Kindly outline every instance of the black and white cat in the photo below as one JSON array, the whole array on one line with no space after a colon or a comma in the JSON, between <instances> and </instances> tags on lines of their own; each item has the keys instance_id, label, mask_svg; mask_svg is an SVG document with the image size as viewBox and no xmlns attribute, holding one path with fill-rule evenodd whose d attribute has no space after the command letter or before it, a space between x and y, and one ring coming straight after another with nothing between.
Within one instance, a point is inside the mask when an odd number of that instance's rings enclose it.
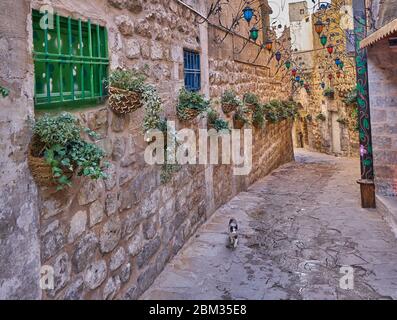
<instances>
[{"instance_id":1,"label":"black and white cat","mask_svg":"<svg viewBox=\"0 0 397 320\"><path fill-rule=\"evenodd\" d=\"M230 219L229 224L229 231L228 229L229 235L229 247L233 248L234 249L237 247L238 243L238 232L237 234L238 229L238 225L236 219L232 218L234 219Z\"/></svg>"}]
</instances>

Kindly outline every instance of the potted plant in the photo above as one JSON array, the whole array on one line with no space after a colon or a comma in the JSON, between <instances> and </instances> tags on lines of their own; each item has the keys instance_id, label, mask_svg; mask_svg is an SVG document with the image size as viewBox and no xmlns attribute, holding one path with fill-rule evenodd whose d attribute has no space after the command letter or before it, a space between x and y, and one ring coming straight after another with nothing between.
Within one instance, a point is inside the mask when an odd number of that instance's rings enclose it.
<instances>
[{"instance_id":1,"label":"potted plant","mask_svg":"<svg viewBox=\"0 0 397 320\"><path fill-rule=\"evenodd\" d=\"M236 110L238 106L242 105L241 104L241 102L238 98L236 94L233 90L226 90L223 94L221 100L222 109L225 114L227 114Z\"/></svg>"},{"instance_id":2,"label":"potted plant","mask_svg":"<svg viewBox=\"0 0 397 320\"><path fill-rule=\"evenodd\" d=\"M330 99L334 99L335 94L335 90L332 88L328 87L324 90L323 94L324 96L329 98Z\"/></svg>"},{"instance_id":3,"label":"potted plant","mask_svg":"<svg viewBox=\"0 0 397 320\"><path fill-rule=\"evenodd\" d=\"M324 121L326 120L326 116L322 113L321 112L317 114L316 119L319 121Z\"/></svg>"},{"instance_id":4,"label":"potted plant","mask_svg":"<svg viewBox=\"0 0 397 320\"><path fill-rule=\"evenodd\" d=\"M244 125L249 123L250 122L249 119L250 112L247 107L240 106L235 113L233 117L233 127L236 129L240 129L244 127Z\"/></svg>"},{"instance_id":5,"label":"potted plant","mask_svg":"<svg viewBox=\"0 0 397 320\"><path fill-rule=\"evenodd\" d=\"M109 99L109 104L112 110L116 113L120 114L124 114L132 112L142 107L142 101L141 103L142 94L144 90L146 77L143 73L131 70L124 70L118 69L109 74L109 85L108 87L110 96Z\"/></svg>"},{"instance_id":6,"label":"potted plant","mask_svg":"<svg viewBox=\"0 0 397 320\"><path fill-rule=\"evenodd\" d=\"M185 88L182 88L179 93L177 109L177 114L178 118L182 121L190 121L197 117L200 114L206 111L209 106L209 101L204 98L204 96L196 92L187 91Z\"/></svg>"},{"instance_id":7,"label":"potted plant","mask_svg":"<svg viewBox=\"0 0 397 320\"><path fill-rule=\"evenodd\" d=\"M347 94L345 98L343 101L346 105L356 107L358 104L358 93L357 88L352 88Z\"/></svg>"},{"instance_id":8,"label":"potted plant","mask_svg":"<svg viewBox=\"0 0 397 320\"><path fill-rule=\"evenodd\" d=\"M62 113L55 116L45 115L37 120L33 125L33 137L29 148L28 163L35 181L40 185L49 187L56 186L58 191L71 184L71 178L76 171L79 176L85 176L95 179L107 177L101 167L101 162L104 157L104 151L97 146L82 139L81 134L85 133L94 138L98 138L97 134L87 128L81 126L76 118L69 113Z\"/></svg>"},{"instance_id":9,"label":"potted plant","mask_svg":"<svg viewBox=\"0 0 397 320\"><path fill-rule=\"evenodd\" d=\"M257 128L263 128L265 123L265 106L261 104L258 104L255 108L254 113L253 111L252 121L253 125Z\"/></svg>"},{"instance_id":10,"label":"potted plant","mask_svg":"<svg viewBox=\"0 0 397 320\"><path fill-rule=\"evenodd\" d=\"M226 121L220 118L218 112L211 108L209 108L207 112L208 125L208 129L210 129L212 128L217 130L218 132L224 130L229 130L229 123Z\"/></svg>"},{"instance_id":11,"label":"potted plant","mask_svg":"<svg viewBox=\"0 0 397 320\"><path fill-rule=\"evenodd\" d=\"M246 107L252 111L254 111L256 106L260 103L259 100L259 98L253 93L249 92L245 94L244 93L243 101Z\"/></svg>"}]
</instances>

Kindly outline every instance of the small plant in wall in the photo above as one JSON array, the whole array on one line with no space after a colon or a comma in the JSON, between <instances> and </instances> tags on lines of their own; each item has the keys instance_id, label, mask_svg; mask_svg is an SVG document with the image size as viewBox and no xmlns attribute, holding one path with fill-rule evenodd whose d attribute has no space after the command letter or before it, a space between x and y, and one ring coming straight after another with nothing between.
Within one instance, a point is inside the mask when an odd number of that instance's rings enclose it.
<instances>
[{"instance_id":1,"label":"small plant in wall","mask_svg":"<svg viewBox=\"0 0 397 320\"><path fill-rule=\"evenodd\" d=\"M0 96L4 98L6 98L9 94L9 90L6 88L2 86L0 86Z\"/></svg>"},{"instance_id":2,"label":"small plant in wall","mask_svg":"<svg viewBox=\"0 0 397 320\"><path fill-rule=\"evenodd\" d=\"M208 108L207 113L208 124L208 128L211 129L212 128L217 130L218 131L229 130L229 123L219 117L219 113L213 109L212 108Z\"/></svg>"},{"instance_id":3,"label":"small plant in wall","mask_svg":"<svg viewBox=\"0 0 397 320\"><path fill-rule=\"evenodd\" d=\"M241 100L237 97L236 93L232 90L226 90L223 94L221 100L222 109L225 114L227 114L234 111L242 104Z\"/></svg>"},{"instance_id":4,"label":"small plant in wall","mask_svg":"<svg viewBox=\"0 0 397 320\"><path fill-rule=\"evenodd\" d=\"M311 114L307 114L309 115L306 115L305 119L310 122L313 120L313 116Z\"/></svg>"},{"instance_id":5,"label":"small plant in wall","mask_svg":"<svg viewBox=\"0 0 397 320\"><path fill-rule=\"evenodd\" d=\"M326 120L326 116L322 113L318 113L316 117L316 120L320 121L324 121Z\"/></svg>"},{"instance_id":6,"label":"small plant in wall","mask_svg":"<svg viewBox=\"0 0 397 320\"><path fill-rule=\"evenodd\" d=\"M330 99L334 99L335 95L335 90L332 88L328 87L324 90L323 95L326 97Z\"/></svg>"},{"instance_id":7,"label":"small plant in wall","mask_svg":"<svg viewBox=\"0 0 397 320\"><path fill-rule=\"evenodd\" d=\"M341 125L345 126L348 125L349 122L347 118L346 118L341 117L337 119L337 123L338 121Z\"/></svg>"},{"instance_id":8,"label":"small plant in wall","mask_svg":"<svg viewBox=\"0 0 397 320\"><path fill-rule=\"evenodd\" d=\"M71 178L76 171L79 176L86 176L94 179L107 178L101 166L101 162L104 157L104 151L97 146L82 139L82 133L87 133L90 137L99 138L96 133L80 125L78 120L71 113L62 113L55 116L45 115L38 119L33 125L33 137L30 145L28 159L29 166L37 183L42 186L55 187L58 191L71 184Z\"/></svg>"},{"instance_id":9,"label":"small plant in wall","mask_svg":"<svg viewBox=\"0 0 397 320\"><path fill-rule=\"evenodd\" d=\"M236 129L241 129L243 128L245 124L249 124L250 122L250 116L251 112L248 108L244 106L240 106L235 113L233 117L233 127Z\"/></svg>"},{"instance_id":10,"label":"small plant in wall","mask_svg":"<svg viewBox=\"0 0 397 320\"><path fill-rule=\"evenodd\" d=\"M210 102L204 98L204 96L199 93L195 92L188 91L184 88L182 88L179 93L177 109L177 114L178 118L182 121L190 121L197 117L200 114L204 113L208 109Z\"/></svg>"},{"instance_id":11,"label":"small plant in wall","mask_svg":"<svg viewBox=\"0 0 397 320\"><path fill-rule=\"evenodd\" d=\"M346 105L351 106L357 107L358 105L358 93L357 88L353 88L347 93L345 99L343 99L343 101Z\"/></svg>"}]
</instances>

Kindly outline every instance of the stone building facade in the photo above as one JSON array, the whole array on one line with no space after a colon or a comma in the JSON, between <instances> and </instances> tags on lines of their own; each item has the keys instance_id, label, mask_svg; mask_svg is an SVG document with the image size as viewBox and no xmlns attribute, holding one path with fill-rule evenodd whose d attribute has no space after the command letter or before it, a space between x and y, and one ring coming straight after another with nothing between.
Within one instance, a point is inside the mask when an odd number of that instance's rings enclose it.
<instances>
[{"instance_id":1,"label":"stone building facade","mask_svg":"<svg viewBox=\"0 0 397 320\"><path fill-rule=\"evenodd\" d=\"M31 132L29 120L41 114L34 111L34 71L32 55L32 9L39 9L44 5L51 5L58 14L95 23L107 27L110 69L149 67L149 81L156 85L164 105L164 115L175 121L178 129L188 126L177 120L175 108L179 89L184 85L183 68L183 48L201 53L201 92L216 101L225 89L233 88L241 95L248 91L256 92L263 101L288 96L290 87L274 76L275 63L264 66L260 62L268 58L268 53L262 51L259 63L252 63L242 55L235 57L232 37L243 40L245 35L229 35L224 42L214 44L214 34L226 32L212 23L199 22L199 12L205 12L207 3L203 1L127 0L64 1L26 0L16 1L6 0L0 2L0 10L5 14L0 29L0 85L9 88L10 96L0 99L0 159L1 167L0 198L0 298L37 299L136 299L147 289L164 267L202 223L221 205L281 164L293 160L293 151L290 121L266 125L265 129L253 129L253 168L249 176L233 176L231 165L186 165L166 184L160 183L160 167L145 164L143 155L146 147L142 132L143 109L123 117L115 114L105 104L73 111L83 124L98 132L102 136L96 143L105 150L110 163L108 179L95 181L74 177L72 187L62 192L37 188L31 177L26 161ZM39 290L41 266L51 266L55 273L54 290ZM247 56L255 56L261 47L251 42L247 50ZM195 123L188 125L193 128L207 128L206 119L198 118Z\"/></svg>"},{"instance_id":2,"label":"stone building facade","mask_svg":"<svg viewBox=\"0 0 397 320\"><path fill-rule=\"evenodd\" d=\"M351 1L345 1L333 0L331 6L326 10L326 14L322 15L320 10L311 14L313 49L306 52L292 52L298 68L298 72L309 86L309 93L303 87L296 90L296 98L302 105L299 119L295 122L294 137L295 146L303 146L307 149L340 156L359 156L359 149L357 125L357 111L355 105L344 103L345 99L351 90L355 88L356 80L354 56L352 39L348 39L348 32L352 32L353 28L350 18L352 7ZM324 47L320 42L319 36L315 31L315 24L320 18L325 25L323 34L327 36L327 43ZM328 88L333 88L335 92L334 98L324 97L324 90ZM339 69L334 62L337 57L344 62L344 70ZM333 53L329 54L326 48L329 44L333 44ZM306 58L309 53L310 58Z\"/></svg>"}]
</instances>

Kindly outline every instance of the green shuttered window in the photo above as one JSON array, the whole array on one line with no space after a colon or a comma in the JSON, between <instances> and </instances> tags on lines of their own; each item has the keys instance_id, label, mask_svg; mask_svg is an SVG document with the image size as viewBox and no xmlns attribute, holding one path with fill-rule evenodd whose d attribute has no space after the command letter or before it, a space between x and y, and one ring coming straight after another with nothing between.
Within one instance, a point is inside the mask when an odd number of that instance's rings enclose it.
<instances>
[{"instance_id":1,"label":"green shuttered window","mask_svg":"<svg viewBox=\"0 0 397 320\"><path fill-rule=\"evenodd\" d=\"M108 54L107 30L102 26L91 24L90 20L84 21L54 15L53 24L54 28L41 29L40 24L43 14L33 10L33 32L35 79L35 109L50 109L66 107L74 107L95 104L101 102L106 95L104 82L107 78L109 61Z\"/></svg>"}]
</instances>

